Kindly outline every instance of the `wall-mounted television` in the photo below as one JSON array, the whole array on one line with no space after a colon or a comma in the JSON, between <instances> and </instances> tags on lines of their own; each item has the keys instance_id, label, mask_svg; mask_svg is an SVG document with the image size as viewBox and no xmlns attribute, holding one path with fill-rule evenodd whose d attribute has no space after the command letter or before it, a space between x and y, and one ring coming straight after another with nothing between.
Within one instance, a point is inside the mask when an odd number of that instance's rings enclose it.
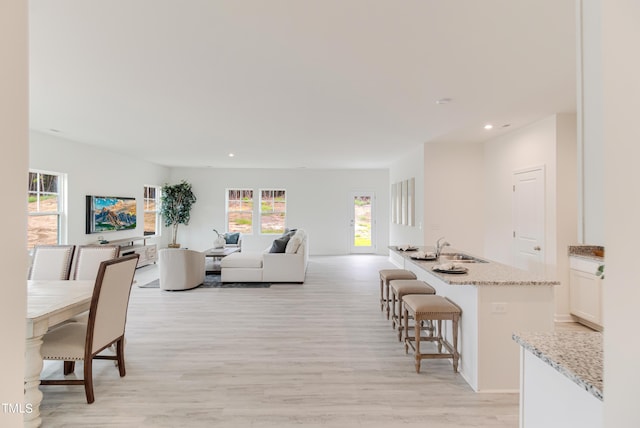
<instances>
[{"instance_id":1,"label":"wall-mounted television","mask_svg":"<svg viewBox=\"0 0 640 428\"><path fill-rule=\"evenodd\" d=\"M99 196L91 195L86 195L86 234L135 229L137 222L136 210L137 208L136 199L131 197Z\"/></svg>"}]
</instances>

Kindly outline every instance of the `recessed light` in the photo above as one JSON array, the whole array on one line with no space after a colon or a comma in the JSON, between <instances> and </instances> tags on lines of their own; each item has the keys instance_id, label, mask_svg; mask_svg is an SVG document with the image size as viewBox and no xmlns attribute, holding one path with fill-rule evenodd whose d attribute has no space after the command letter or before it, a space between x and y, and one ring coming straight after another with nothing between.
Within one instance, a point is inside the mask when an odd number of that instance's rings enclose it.
<instances>
[{"instance_id":1,"label":"recessed light","mask_svg":"<svg viewBox=\"0 0 640 428\"><path fill-rule=\"evenodd\" d=\"M486 124L485 126L484 124L484 129L486 130L490 130L493 129L493 125L491 124Z\"/></svg>"},{"instance_id":2,"label":"recessed light","mask_svg":"<svg viewBox=\"0 0 640 428\"><path fill-rule=\"evenodd\" d=\"M443 104L447 104L451 102L453 100L450 98L442 98L437 100L436 99L436 104L442 105Z\"/></svg>"},{"instance_id":3,"label":"recessed light","mask_svg":"<svg viewBox=\"0 0 640 428\"><path fill-rule=\"evenodd\" d=\"M229 152L228 157L232 157L231 158L235 156L235 154L234 153L230 153Z\"/></svg>"}]
</instances>

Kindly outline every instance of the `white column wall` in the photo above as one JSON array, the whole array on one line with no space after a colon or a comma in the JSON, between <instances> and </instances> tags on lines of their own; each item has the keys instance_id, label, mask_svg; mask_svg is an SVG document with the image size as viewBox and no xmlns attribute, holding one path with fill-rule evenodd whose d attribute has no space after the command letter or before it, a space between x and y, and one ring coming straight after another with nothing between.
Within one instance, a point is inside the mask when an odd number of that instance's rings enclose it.
<instances>
[{"instance_id":1,"label":"white column wall","mask_svg":"<svg viewBox=\"0 0 640 428\"><path fill-rule=\"evenodd\" d=\"M27 253L26 248L26 200L25 185L27 180L28 162L28 83L27 2L22 0L7 0L2 2L0 17L0 89L0 140L4 155L0 157L0 178L3 184L3 195L4 209L0 211L4 249L0 262L2 277L0 305L0 335L2 342L0 353L0 403L16 406L18 411L10 412L0 408L0 426L10 428L23 427L23 412L28 410L24 401L26 288Z\"/></svg>"},{"instance_id":2,"label":"white column wall","mask_svg":"<svg viewBox=\"0 0 640 428\"><path fill-rule=\"evenodd\" d=\"M581 236L581 243L592 245L604 245L604 207L602 203L605 193L604 164L602 160L604 156L603 129L603 91L602 68L602 35L601 20L602 14L601 1L580 1L580 9L579 24L581 41L578 53L579 60L578 77L579 86L578 93L579 102L577 107L581 141L579 140L581 168L581 189L579 194L581 205L579 232Z\"/></svg>"},{"instance_id":3,"label":"white column wall","mask_svg":"<svg viewBox=\"0 0 640 428\"><path fill-rule=\"evenodd\" d=\"M483 254L484 247L485 203L483 181L484 171L483 167L484 157L482 144L444 143L427 143L424 149L424 237L426 245L434 245L437 239L444 236L451 246L479 255Z\"/></svg>"},{"instance_id":4,"label":"white column wall","mask_svg":"<svg viewBox=\"0 0 640 428\"><path fill-rule=\"evenodd\" d=\"M627 428L640 426L640 418L636 388L640 381L640 345L636 339L636 329L640 322L638 307L640 300L640 282L638 272L638 243L640 239L640 198L636 187L640 181L640 169L637 164L640 157L640 122L638 116L640 109L640 59L635 53L640 35L640 3L635 0L602 2L602 43L604 103L602 107L604 115L604 156L601 160L605 167L604 197L600 202L605 211L604 225L606 250L606 277L603 283L604 297L604 413L605 427Z\"/></svg>"}]
</instances>

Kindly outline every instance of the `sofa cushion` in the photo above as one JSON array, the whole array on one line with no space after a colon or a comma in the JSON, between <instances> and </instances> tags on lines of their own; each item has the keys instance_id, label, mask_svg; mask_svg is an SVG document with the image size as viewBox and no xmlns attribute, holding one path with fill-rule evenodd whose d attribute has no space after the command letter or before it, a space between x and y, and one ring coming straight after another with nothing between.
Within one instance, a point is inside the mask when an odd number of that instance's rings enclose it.
<instances>
[{"instance_id":1,"label":"sofa cushion","mask_svg":"<svg viewBox=\"0 0 640 428\"><path fill-rule=\"evenodd\" d=\"M285 249L285 253L292 254L298 253L297 252L305 237L305 234L303 230L297 230L288 242Z\"/></svg>"},{"instance_id":2,"label":"sofa cushion","mask_svg":"<svg viewBox=\"0 0 640 428\"><path fill-rule=\"evenodd\" d=\"M221 268L262 268L263 263L262 254L260 253L253 253L237 252L221 259Z\"/></svg>"},{"instance_id":3,"label":"sofa cushion","mask_svg":"<svg viewBox=\"0 0 640 428\"><path fill-rule=\"evenodd\" d=\"M291 237L290 235L283 235L283 236L274 240L271 247L269 252L272 253L284 253L286 249L286 247Z\"/></svg>"},{"instance_id":4,"label":"sofa cushion","mask_svg":"<svg viewBox=\"0 0 640 428\"><path fill-rule=\"evenodd\" d=\"M227 244L238 244L240 233L225 233L224 235L226 243Z\"/></svg>"}]
</instances>

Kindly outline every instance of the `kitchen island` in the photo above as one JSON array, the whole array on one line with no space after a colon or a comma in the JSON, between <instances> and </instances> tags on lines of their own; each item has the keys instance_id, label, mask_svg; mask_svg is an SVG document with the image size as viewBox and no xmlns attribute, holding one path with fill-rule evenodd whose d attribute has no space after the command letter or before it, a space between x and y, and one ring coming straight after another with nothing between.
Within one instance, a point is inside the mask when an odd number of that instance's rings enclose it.
<instances>
[{"instance_id":1,"label":"kitchen island","mask_svg":"<svg viewBox=\"0 0 640 428\"><path fill-rule=\"evenodd\" d=\"M394 245L390 248L390 259L396 266L414 272L419 279L426 282L436 289L437 294L448 298L461 307L462 311L459 327L459 346L460 358L459 373L476 392L519 392L520 355L518 346L512 339L512 334L517 331L527 331L550 332L554 330L554 285L559 285L558 281L539 277L529 272L486 259L478 258L486 262L462 263L469 271L463 274L451 274L436 272L432 270L437 261L417 260L410 258L419 251L434 251L434 247L421 247L414 251L400 251ZM465 252L448 248L447 253ZM446 335L450 338L451 332L447 330Z\"/></svg>"}]
</instances>

